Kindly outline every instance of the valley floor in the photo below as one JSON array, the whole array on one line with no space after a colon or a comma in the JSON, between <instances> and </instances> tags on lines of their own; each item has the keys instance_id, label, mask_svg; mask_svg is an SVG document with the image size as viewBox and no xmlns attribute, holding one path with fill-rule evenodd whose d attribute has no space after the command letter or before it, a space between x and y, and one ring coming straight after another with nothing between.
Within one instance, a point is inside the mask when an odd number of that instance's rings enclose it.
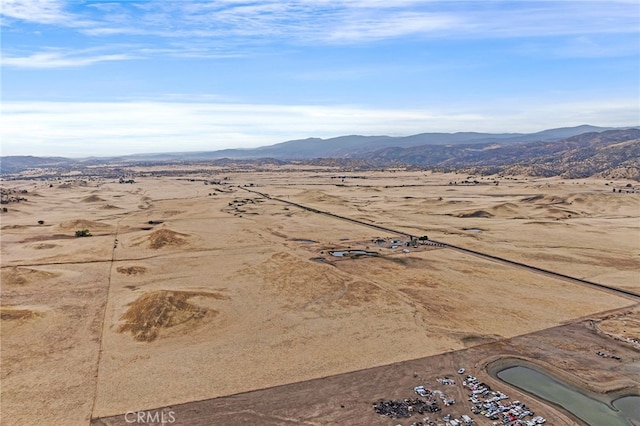
<instances>
[{"instance_id":1,"label":"valley floor","mask_svg":"<svg viewBox=\"0 0 640 426\"><path fill-rule=\"evenodd\" d=\"M401 171L345 173L345 171L290 169L277 170L215 169L164 177L151 169L136 169L135 184L100 177L3 181L3 189L19 192L26 200L9 204L2 216L2 424L89 424L129 412L206 400L285 385L297 390L295 383L379 367L398 378L426 359L452 368L465 347L498 354L514 338L543 330L574 330L560 326L638 304L638 299L510 266L435 245L411 244L408 235L422 236L640 294L640 246L639 229L640 193L613 192L612 188L625 188L625 181L481 177ZM381 375L357 403L389 395L395 383ZM321 211L400 231L394 234L314 211ZM233 424L225 408L208 424ZM369 425L377 415L346 414L347 418ZM323 409L333 410L327 389L316 396ZM363 250L376 255L333 256L332 251ZM326 424L309 412L303 416L311 424ZM92 236L75 238L75 232L86 229ZM238 402L222 398L210 407ZM634 349L624 349L627 358L639 357ZM264 417L267 422L278 423L279 417ZM400 374L390 366L406 365ZM357 409L348 402L340 410ZM280 419L295 419L295 411ZM262 413L249 416L257 422ZM380 416L380 424L392 424Z\"/></svg>"}]
</instances>

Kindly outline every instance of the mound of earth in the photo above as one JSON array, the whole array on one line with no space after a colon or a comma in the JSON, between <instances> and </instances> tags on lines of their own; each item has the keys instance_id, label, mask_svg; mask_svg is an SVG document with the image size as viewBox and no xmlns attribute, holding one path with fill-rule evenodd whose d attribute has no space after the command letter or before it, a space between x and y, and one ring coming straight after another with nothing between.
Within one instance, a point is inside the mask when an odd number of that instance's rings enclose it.
<instances>
[{"instance_id":1,"label":"mound of earth","mask_svg":"<svg viewBox=\"0 0 640 426\"><path fill-rule=\"evenodd\" d=\"M481 344L485 344L487 343L494 342L501 339L502 337L498 335L487 335L471 333L464 336L460 339L463 344L465 348L470 347L477 346Z\"/></svg>"},{"instance_id":2,"label":"mound of earth","mask_svg":"<svg viewBox=\"0 0 640 426\"><path fill-rule=\"evenodd\" d=\"M122 274L129 275L133 275L142 274L146 272L148 270L144 267L140 266L131 266L127 267L121 266L117 268L117 272Z\"/></svg>"},{"instance_id":3,"label":"mound of earth","mask_svg":"<svg viewBox=\"0 0 640 426\"><path fill-rule=\"evenodd\" d=\"M24 225L5 225L0 228L1 229L3 230L8 229L23 229L28 227Z\"/></svg>"},{"instance_id":4,"label":"mound of earth","mask_svg":"<svg viewBox=\"0 0 640 426\"><path fill-rule=\"evenodd\" d=\"M490 208L494 215L504 217L520 216L519 209L517 205L513 203L502 203Z\"/></svg>"},{"instance_id":5,"label":"mound of earth","mask_svg":"<svg viewBox=\"0 0 640 426\"><path fill-rule=\"evenodd\" d=\"M135 340L143 342L150 342L157 339L162 329L170 328L182 324L199 322L207 316L217 316L217 311L189 303L189 299L197 297L222 299L227 298L218 293L187 291L179 291L159 290L146 293L130 304L128 309L120 318L124 322L117 330L121 333L130 332Z\"/></svg>"},{"instance_id":6,"label":"mound of earth","mask_svg":"<svg viewBox=\"0 0 640 426\"><path fill-rule=\"evenodd\" d=\"M80 229L85 229L94 230L99 229L103 230L108 229L112 227L112 225L106 224L100 222L87 220L83 219L73 220L64 222L60 224L60 227L64 229L71 229L75 230Z\"/></svg>"},{"instance_id":7,"label":"mound of earth","mask_svg":"<svg viewBox=\"0 0 640 426\"><path fill-rule=\"evenodd\" d=\"M596 204L601 203L609 203L618 201L626 199L608 192L606 193L578 193L570 194L567 198L568 202L572 203L588 205Z\"/></svg>"},{"instance_id":8,"label":"mound of earth","mask_svg":"<svg viewBox=\"0 0 640 426\"><path fill-rule=\"evenodd\" d=\"M538 217L542 217L551 219L562 218L579 217L584 216L580 213L572 210L555 208L551 207L548 207L543 209L543 213Z\"/></svg>"},{"instance_id":9,"label":"mound of earth","mask_svg":"<svg viewBox=\"0 0 640 426\"><path fill-rule=\"evenodd\" d=\"M458 217L463 218L490 218L494 216L494 215L484 210L477 210L477 211L461 213L458 214Z\"/></svg>"},{"instance_id":10,"label":"mound of earth","mask_svg":"<svg viewBox=\"0 0 640 426\"><path fill-rule=\"evenodd\" d=\"M100 208L109 210L112 209L122 209L122 208L111 204L107 204L103 206Z\"/></svg>"},{"instance_id":11,"label":"mound of earth","mask_svg":"<svg viewBox=\"0 0 640 426\"><path fill-rule=\"evenodd\" d=\"M30 247L33 249L38 250L49 249L57 247L57 245L56 244L46 243L42 243L40 244L36 244Z\"/></svg>"},{"instance_id":12,"label":"mound of earth","mask_svg":"<svg viewBox=\"0 0 640 426\"><path fill-rule=\"evenodd\" d=\"M20 267L15 267L8 269L3 269L0 276L3 285L14 286L19 286L41 281L59 276L59 274L51 272L28 268Z\"/></svg>"},{"instance_id":13,"label":"mound of earth","mask_svg":"<svg viewBox=\"0 0 640 426\"><path fill-rule=\"evenodd\" d=\"M521 202L529 203L544 204L562 204L567 203L567 200L564 198L556 196L542 195L535 195L537 196L527 197L522 199Z\"/></svg>"},{"instance_id":14,"label":"mound of earth","mask_svg":"<svg viewBox=\"0 0 640 426\"><path fill-rule=\"evenodd\" d=\"M80 201L85 202L87 203L94 202L106 201L104 199L96 195L92 195L87 197L86 197Z\"/></svg>"},{"instance_id":15,"label":"mound of earth","mask_svg":"<svg viewBox=\"0 0 640 426\"><path fill-rule=\"evenodd\" d=\"M543 195L538 195L534 196L528 197L521 199L521 202L536 202L545 198L544 197Z\"/></svg>"},{"instance_id":16,"label":"mound of earth","mask_svg":"<svg viewBox=\"0 0 640 426\"><path fill-rule=\"evenodd\" d=\"M40 317L41 313L30 309L13 307L0 307L0 320L25 320L33 318Z\"/></svg>"},{"instance_id":17,"label":"mound of earth","mask_svg":"<svg viewBox=\"0 0 640 426\"><path fill-rule=\"evenodd\" d=\"M345 200L342 198L334 195L330 195L318 190L306 190L297 194L296 198L303 200L305 202L326 202L332 204L341 205L345 205Z\"/></svg>"},{"instance_id":18,"label":"mound of earth","mask_svg":"<svg viewBox=\"0 0 640 426\"><path fill-rule=\"evenodd\" d=\"M165 228L154 231L147 237L142 241L147 240L149 248L156 249L160 249L164 247L176 246L180 246L186 244L188 235L170 230ZM136 244L140 245L141 243Z\"/></svg>"}]
</instances>

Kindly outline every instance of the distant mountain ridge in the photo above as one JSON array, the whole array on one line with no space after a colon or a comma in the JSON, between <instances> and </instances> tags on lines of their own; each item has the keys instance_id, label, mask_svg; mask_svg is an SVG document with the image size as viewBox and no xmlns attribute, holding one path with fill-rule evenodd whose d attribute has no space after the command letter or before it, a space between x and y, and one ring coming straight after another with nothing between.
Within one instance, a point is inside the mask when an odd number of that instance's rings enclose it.
<instances>
[{"instance_id":1,"label":"distant mountain ridge","mask_svg":"<svg viewBox=\"0 0 640 426\"><path fill-rule=\"evenodd\" d=\"M235 161L270 160L275 163L284 164L289 161L300 161L310 163L323 158L322 164L329 164L331 159L340 164L351 164L355 167L383 167L391 165L405 165L445 170L472 169L482 173L501 171L516 167L523 172L544 175L550 173L567 175L567 168L580 171L577 175L605 173L606 169L621 168L630 171L640 157L636 139L640 139L640 130L636 128L609 128L584 125L575 127L551 129L529 134L511 133L494 134L470 132L448 133L425 133L404 137L351 135L327 139L312 138L289 141L253 149L235 149L201 152L142 154L113 157L74 159L59 157L11 156L0 157L0 174L11 174L34 168L68 169L97 165L121 165L143 163L210 161L229 163ZM619 173L635 175L633 171L627 173L619 169Z\"/></svg>"},{"instance_id":2,"label":"distant mountain ridge","mask_svg":"<svg viewBox=\"0 0 640 426\"><path fill-rule=\"evenodd\" d=\"M218 151L198 153L192 153L197 159L230 158L262 158L266 157L282 159L343 158L357 158L363 154L388 147L405 148L426 145L449 145L479 143L521 143L537 141L555 141L587 132L600 132L616 128L583 125L574 127L551 129L529 134L515 133L497 133L499 134L471 132L443 133L424 133L403 137L349 135L326 139L312 138L288 141L273 145L250 149L230 149Z\"/></svg>"},{"instance_id":3,"label":"distant mountain ridge","mask_svg":"<svg viewBox=\"0 0 640 426\"><path fill-rule=\"evenodd\" d=\"M499 173L532 175L537 176L560 176L568 178L582 178L597 175L608 177L632 178L640 181L640 129L610 130L602 132L589 132L557 141L542 141L519 144L499 145L487 143L450 146L435 145L431 146L426 145L408 148L387 148L363 155L362 159L373 165L392 164L434 168L446 171L464 169L474 173L489 174Z\"/></svg>"}]
</instances>

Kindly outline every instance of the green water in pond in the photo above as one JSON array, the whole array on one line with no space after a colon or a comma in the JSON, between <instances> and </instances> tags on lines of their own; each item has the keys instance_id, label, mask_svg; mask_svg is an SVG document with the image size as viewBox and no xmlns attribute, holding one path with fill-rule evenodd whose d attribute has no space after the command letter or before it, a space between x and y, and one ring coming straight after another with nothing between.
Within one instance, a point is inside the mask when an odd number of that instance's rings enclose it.
<instances>
[{"instance_id":1,"label":"green water in pond","mask_svg":"<svg viewBox=\"0 0 640 426\"><path fill-rule=\"evenodd\" d=\"M329 253L333 256L339 257L352 256L361 256L365 255L372 256L378 256L378 254L379 253L362 250L343 250L339 251L329 251Z\"/></svg>"},{"instance_id":2,"label":"green water in pond","mask_svg":"<svg viewBox=\"0 0 640 426\"><path fill-rule=\"evenodd\" d=\"M640 396L631 395L617 399L612 404L614 408L602 402L592 398L579 391L574 387L560 380L531 368L520 366L515 366L503 370L497 373L498 378L521 389L562 407L591 426L628 426L632 425L629 419L640 421Z\"/></svg>"}]
</instances>

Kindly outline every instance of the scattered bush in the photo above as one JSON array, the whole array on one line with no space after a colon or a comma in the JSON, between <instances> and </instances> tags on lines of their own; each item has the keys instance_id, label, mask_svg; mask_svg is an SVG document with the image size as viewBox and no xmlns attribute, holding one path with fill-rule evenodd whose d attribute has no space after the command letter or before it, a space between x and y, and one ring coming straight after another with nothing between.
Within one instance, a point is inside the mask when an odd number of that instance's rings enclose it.
<instances>
[{"instance_id":1,"label":"scattered bush","mask_svg":"<svg viewBox=\"0 0 640 426\"><path fill-rule=\"evenodd\" d=\"M75 232L75 236L78 237L88 237L92 235L88 229L81 229L83 230L78 230Z\"/></svg>"}]
</instances>

